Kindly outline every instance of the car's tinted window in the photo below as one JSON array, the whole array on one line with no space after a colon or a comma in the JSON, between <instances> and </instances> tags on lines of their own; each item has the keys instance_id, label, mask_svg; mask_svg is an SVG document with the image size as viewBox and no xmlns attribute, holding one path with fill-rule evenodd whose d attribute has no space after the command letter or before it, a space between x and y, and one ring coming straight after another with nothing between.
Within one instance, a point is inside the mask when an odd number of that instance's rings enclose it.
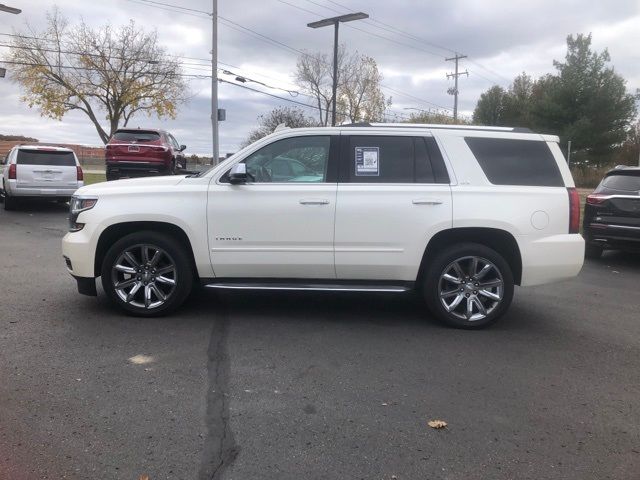
<instances>
[{"instance_id":1,"label":"car's tinted window","mask_svg":"<svg viewBox=\"0 0 640 480\"><path fill-rule=\"evenodd\" d=\"M245 161L248 173L252 176L251 181L257 183L302 182L325 182L330 149L330 136L302 136L279 140L268 145L250 155Z\"/></svg>"},{"instance_id":2,"label":"car's tinted window","mask_svg":"<svg viewBox=\"0 0 640 480\"><path fill-rule=\"evenodd\" d=\"M75 166L76 164L73 152L57 151L31 150L19 150L16 163L22 165L46 165L69 166Z\"/></svg>"},{"instance_id":3,"label":"car's tinted window","mask_svg":"<svg viewBox=\"0 0 640 480\"><path fill-rule=\"evenodd\" d=\"M441 155L438 166L434 165L429 142L434 142L432 137L398 136L365 136L355 135L350 136L346 145L347 150L343 152L345 167L343 176L344 180L353 183L449 183L448 177ZM441 154L435 145L438 155Z\"/></svg>"},{"instance_id":4,"label":"car's tinted window","mask_svg":"<svg viewBox=\"0 0 640 480\"><path fill-rule=\"evenodd\" d=\"M158 132L141 130L120 130L113 135L113 139L120 141L130 142L135 141L139 142L150 141L156 141L160 139L160 135Z\"/></svg>"},{"instance_id":5,"label":"car's tinted window","mask_svg":"<svg viewBox=\"0 0 640 480\"><path fill-rule=\"evenodd\" d=\"M389 136L350 136L349 141L350 146L348 156L348 162L350 166L350 182L355 183L414 183L414 152L413 137Z\"/></svg>"},{"instance_id":6,"label":"car's tinted window","mask_svg":"<svg viewBox=\"0 0 640 480\"><path fill-rule=\"evenodd\" d=\"M432 137L426 137L425 140L427 146L428 152L432 166L435 179L435 183L442 183L446 184L450 183L450 180L441 151L434 138Z\"/></svg>"},{"instance_id":7,"label":"car's tinted window","mask_svg":"<svg viewBox=\"0 0 640 480\"><path fill-rule=\"evenodd\" d=\"M169 138L172 145L175 149L179 150L180 147L176 139L171 135L169 135Z\"/></svg>"},{"instance_id":8,"label":"car's tinted window","mask_svg":"<svg viewBox=\"0 0 640 480\"><path fill-rule=\"evenodd\" d=\"M596 190L596 192L601 192L604 190L614 190L630 192L636 192L640 191L640 176L624 175L615 175L606 176Z\"/></svg>"},{"instance_id":9,"label":"car's tinted window","mask_svg":"<svg viewBox=\"0 0 640 480\"><path fill-rule=\"evenodd\" d=\"M435 179L432 165L427 151L427 147L424 139L420 137L414 139L415 147L415 181L418 183L434 183Z\"/></svg>"},{"instance_id":10,"label":"car's tinted window","mask_svg":"<svg viewBox=\"0 0 640 480\"><path fill-rule=\"evenodd\" d=\"M465 141L473 153L488 179L492 184L501 185L546 186L565 186L562 177L555 160L546 142L540 141L507 139L501 138L466 137Z\"/></svg>"}]
</instances>

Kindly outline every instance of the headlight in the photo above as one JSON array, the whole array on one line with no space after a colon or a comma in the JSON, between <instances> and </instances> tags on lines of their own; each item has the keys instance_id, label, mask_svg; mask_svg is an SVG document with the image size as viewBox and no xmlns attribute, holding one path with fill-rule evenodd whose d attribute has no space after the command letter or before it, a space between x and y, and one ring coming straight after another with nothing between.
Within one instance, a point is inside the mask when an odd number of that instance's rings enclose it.
<instances>
[{"instance_id":1,"label":"headlight","mask_svg":"<svg viewBox=\"0 0 640 480\"><path fill-rule=\"evenodd\" d=\"M98 200L96 197L72 196L70 203L69 230L71 232L76 232L81 230L85 225L81 223L77 223L77 219L79 214L84 211L88 210L94 207Z\"/></svg>"}]
</instances>

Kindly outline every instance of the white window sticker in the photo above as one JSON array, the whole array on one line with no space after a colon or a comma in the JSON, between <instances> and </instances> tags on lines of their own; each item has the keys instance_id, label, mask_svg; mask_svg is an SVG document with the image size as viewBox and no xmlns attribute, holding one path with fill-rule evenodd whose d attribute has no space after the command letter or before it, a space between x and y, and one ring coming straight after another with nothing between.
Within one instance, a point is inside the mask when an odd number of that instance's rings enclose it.
<instances>
[{"instance_id":1,"label":"white window sticker","mask_svg":"<svg viewBox=\"0 0 640 480\"><path fill-rule=\"evenodd\" d=\"M355 147L355 172L356 176L379 176L379 147Z\"/></svg>"}]
</instances>

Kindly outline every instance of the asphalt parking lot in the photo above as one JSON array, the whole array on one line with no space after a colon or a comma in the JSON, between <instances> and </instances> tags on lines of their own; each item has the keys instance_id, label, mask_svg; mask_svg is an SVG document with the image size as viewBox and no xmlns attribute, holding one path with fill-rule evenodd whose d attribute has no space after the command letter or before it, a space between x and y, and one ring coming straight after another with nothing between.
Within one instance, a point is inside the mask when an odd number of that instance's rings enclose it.
<instances>
[{"instance_id":1,"label":"asphalt parking lot","mask_svg":"<svg viewBox=\"0 0 640 480\"><path fill-rule=\"evenodd\" d=\"M491 329L474 332L446 329L424 317L419 303L412 296L200 292L176 315L161 319L133 319L114 311L103 297L80 297L62 262L59 243L66 229L66 205L32 203L15 212L0 211L0 479L138 479L143 473L157 479L640 479L640 257L609 252L600 260L587 263L577 280L555 285L517 290L509 315ZM447 428L435 431L426 424L435 418L448 422Z\"/></svg>"}]
</instances>

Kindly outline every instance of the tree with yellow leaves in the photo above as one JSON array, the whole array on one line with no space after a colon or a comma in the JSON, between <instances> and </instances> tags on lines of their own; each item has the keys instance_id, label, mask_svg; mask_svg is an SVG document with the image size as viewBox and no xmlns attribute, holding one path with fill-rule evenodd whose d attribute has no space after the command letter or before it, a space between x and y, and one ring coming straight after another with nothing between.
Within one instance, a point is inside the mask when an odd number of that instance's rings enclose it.
<instances>
[{"instance_id":1,"label":"tree with yellow leaves","mask_svg":"<svg viewBox=\"0 0 640 480\"><path fill-rule=\"evenodd\" d=\"M20 85L23 93L22 99L31 107L39 108L42 116L59 119L71 111L81 111L87 115L95 127L102 142L106 143L118 127L126 126L135 114L144 113L162 118L175 118L178 106L186 100L187 87L178 62L159 45L156 32L149 33L137 27L133 21L119 28L113 28L109 25L94 29L83 22L72 27L55 7L47 16L47 28L39 32L32 29L15 35L6 61L10 66L11 79Z\"/></svg>"}]
</instances>

